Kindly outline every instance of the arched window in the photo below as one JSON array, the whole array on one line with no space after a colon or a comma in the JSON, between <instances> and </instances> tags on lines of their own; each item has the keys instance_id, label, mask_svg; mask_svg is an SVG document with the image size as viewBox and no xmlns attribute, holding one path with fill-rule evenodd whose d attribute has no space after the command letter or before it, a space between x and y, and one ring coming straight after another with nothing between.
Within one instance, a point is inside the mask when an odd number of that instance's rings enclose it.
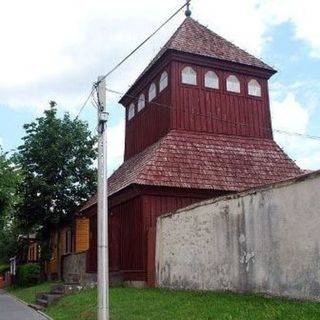
<instances>
[{"instance_id":1,"label":"arched window","mask_svg":"<svg viewBox=\"0 0 320 320\"><path fill-rule=\"evenodd\" d=\"M159 85L159 92L160 92L165 89L168 85L168 74L165 70L161 75Z\"/></svg>"},{"instance_id":2,"label":"arched window","mask_svg":"<svg viewBox=\"0 0 320 320\"><path fill-rule=\"evenodd\" d=\"M134 117L135 113L135 105L133 103L129 106L128 115L128 120L130 120Z\"/></svg>"},{"instance_id":3,"label":"arched window","mask_svg":"<svg viewBox=\"0 0 320 320\"><path fill-rule=\"evenodd\" d=\"M138 99L138 112L142 110L145 106L145 95L143 94L141 94Z\"/></svg>"},{"instance_id":4,"label":"arched window","mask_svg":"<svg viewBox=\"0 0 320 320\"><path fill-rule=\"evenodd\" d=\"M261 97L261 86L257 80L253 79L251 79L248 84L248 91L249 95L260 97Z\"/></svg>"},{"instance_id":5,"label":"arched window","mask_svg":"<svg viewBox=\"0 0 320 320\"><path fill-rule=\"evenodd\" d=\"M219 89L219 79L216 73L212 71L207 71L205 75L205 87L209 88L218 89Z\"/></svg>"},{"instance_id":6,"label":"arched window","mask_svg":"<svg viewBox=\"0 0 320 320\"><path fill-rule=\"evenodd\" d=\"M228 76L226 81L227 87L227 91L233 92L240 93L240 82L236 76L232 75Z\"/></svg>"},{"instance_id":7,"label":"arched window","mask_svg":"<svg viewBox=\"0 0 320 320\"><path fill-rule=\"evenodd\" d=\"M196 85L197 83L197 76L196 72L193 68L189 67L186 67L182 69L182 83L185 84Z\"/></svg>"},{"instance_id":8,"label":"arched window","mask_svg":"<svg viewBox=\"0 0 320 320\"><path fill-rule=\"evenodd\" d=\"M152 83L150 86L148 96L148 100L149 102L153 100L156 96L156 87L155 83Z\"/></svg>"}]
</instances>

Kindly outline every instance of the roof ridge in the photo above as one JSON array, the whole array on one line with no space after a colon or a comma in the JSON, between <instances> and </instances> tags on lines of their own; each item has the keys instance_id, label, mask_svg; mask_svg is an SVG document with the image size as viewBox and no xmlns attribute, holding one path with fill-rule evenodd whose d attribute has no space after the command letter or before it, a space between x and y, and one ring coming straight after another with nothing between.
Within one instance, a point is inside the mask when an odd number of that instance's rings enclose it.
<instances>
[{"instance_id":1,"label":"roof ridge","mask_svg":"<svg viewBox=\"0 0 320 320\"><path fill-rule=\"evenodd\" d=\"M239 50L244 52L254 58L259 60L268 67L273 69L273 68L264 62L259 58L258 58L251 53L244 49L240 47L231 41L227 39L210 29L208 26L204 25L197 20L191 17L188 17L184 20L189 19L194 20L192 21L196 23L201 27L205 29L205 30L221 40L230 44Z\"/></svg>"},{"instance_id":2,"label":"roof ridge","mask_svg":"<svg viewBox=\"0 0 320 320\"><path fill-rule=\"evenodd\" d=\"M275 73L276 70L252 54L226 39L191 17L186 17L170 37L151 60L130 87L127 92L129 92L154 65L169 51L173 51L195 55L247 66L254 68L262 69L271 74ZM124 96L120 100L121 103Z\"/></svg>"}]
</instances>

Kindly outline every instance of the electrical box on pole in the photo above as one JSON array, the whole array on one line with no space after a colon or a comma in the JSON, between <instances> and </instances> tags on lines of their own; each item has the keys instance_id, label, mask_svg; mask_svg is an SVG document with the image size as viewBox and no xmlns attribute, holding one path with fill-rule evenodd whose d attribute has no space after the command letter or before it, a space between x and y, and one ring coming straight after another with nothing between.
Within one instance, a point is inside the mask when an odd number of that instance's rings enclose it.
<instances>
[{"instance_id":1,"label":"electrical box on pole","mask_svg":"<svg viewBox=\"0 0 320 320\"><path fill-rule=\"evenodd\" d=\"M107 126L108 114L106 110L106 83L104 77L99 77L97 84L98 106L98 199L97 203L98 207L97 223L98 237L97 253L98 259L97 287L98 291L98 320L109 320L109 268L108 245L108 196L107 173Z\"/></svg>"}]
</instances>

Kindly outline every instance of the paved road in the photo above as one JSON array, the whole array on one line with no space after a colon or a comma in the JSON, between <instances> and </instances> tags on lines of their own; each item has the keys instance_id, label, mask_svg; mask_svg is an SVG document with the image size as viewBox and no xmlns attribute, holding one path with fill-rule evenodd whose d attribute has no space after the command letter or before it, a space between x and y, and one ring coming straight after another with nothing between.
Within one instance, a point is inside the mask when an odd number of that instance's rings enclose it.
<instances>
[{"instance_id":1,"label":"paved road","mask_svg":"<svg viewBox=\"0 0 320 320\"><path fill-rule=\"evenodd\" d=\"M44 320L48 319L42 316L34 310L19 302L10 296L6 294L3 290L0 289L0 320Z\"/></svg>"}]
</instances>

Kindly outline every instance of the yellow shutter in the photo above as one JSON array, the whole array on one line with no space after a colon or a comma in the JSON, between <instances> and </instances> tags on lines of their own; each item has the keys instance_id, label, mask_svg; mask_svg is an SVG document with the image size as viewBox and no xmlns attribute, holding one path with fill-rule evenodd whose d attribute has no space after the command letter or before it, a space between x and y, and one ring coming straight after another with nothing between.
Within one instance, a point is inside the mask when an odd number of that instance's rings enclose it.
<instances>
[{"instance_id":1,"label":"yellow shutter","mask_svg":"<svg viewBox=\"0 0 320 320\"><path fill-rule=\"evenodd\" d=\"M77 219L76 222L76 242L75 240L76 246L76 252L80 252L85 251L89 249L89 219Z\"/></svg>"}]
</instances>

